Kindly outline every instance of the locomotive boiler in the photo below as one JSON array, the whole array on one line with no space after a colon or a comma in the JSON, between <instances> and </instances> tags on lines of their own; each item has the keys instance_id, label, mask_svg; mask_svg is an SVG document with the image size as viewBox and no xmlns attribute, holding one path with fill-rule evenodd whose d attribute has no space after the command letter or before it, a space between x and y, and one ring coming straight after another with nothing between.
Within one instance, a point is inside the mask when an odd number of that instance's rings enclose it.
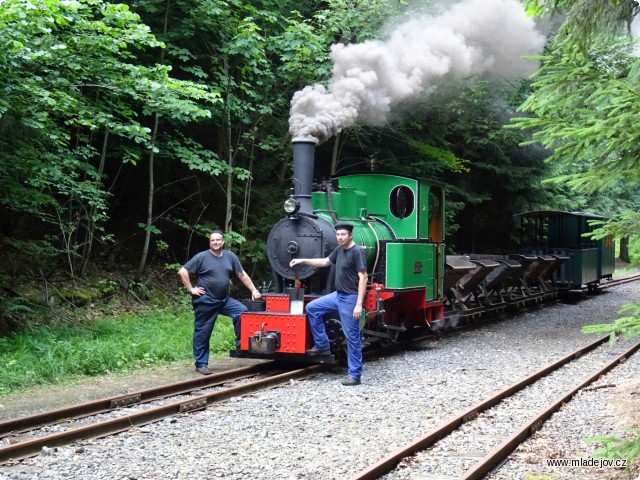
<instances>
[{"instance_id":1,"label":"locomotive boiler","mask_svg":"<svg viewBox=\"0 0 640 480\"><path fill-rule=\"evenodd\" d=\"M318 183L312 182L316 142L312 139L293 139L293 185L284 203L284 217L273 226L266 242L276 292L263 294L263 299L241 317L241 346L231 355L247 357L306 360L305 352L313 343L304 307L309 301L334 290L334 268L319 268L306 265L288 266L293 258L325 258L337 247L334 225L343 221L353 224L353 240L364 248L368 265L368 283L360 324L365 345L395 341L406 332L428 327L444 318L443 286L444 267L444 193L442 184L418 178L371 173L340 176ZM314 361L330 361L344 350L343 338L337 312L324 318L331 345L332 355Z\"/></svg>"}]
</instances>

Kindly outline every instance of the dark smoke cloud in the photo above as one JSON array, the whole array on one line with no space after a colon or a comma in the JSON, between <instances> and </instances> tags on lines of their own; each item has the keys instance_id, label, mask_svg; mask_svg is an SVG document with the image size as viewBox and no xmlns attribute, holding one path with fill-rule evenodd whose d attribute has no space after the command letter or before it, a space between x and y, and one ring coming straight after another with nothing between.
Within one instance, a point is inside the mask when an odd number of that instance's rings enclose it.
<instances>
[{"instance_id":1,"label":"dark smoke cloud","mask_svg":"<svg viewBox=\"0 0 640 480\"><path fill-rule=\"evenodd\" d=\"M546 39L536 30L533 20L526 17L522 5L516 0L462 0L437 15L413 17L389 31L386 39L347 45L337 44L332 46L333 75L326 88L319 84L308 86L294 95L291 107L290 132L294 138L312 138L321 143L348 126L355 124L379 125L384 123L395 106L432 93L443 82L451 82L485 74L509 78L521 78L533 72L537 67L536 63L520 57L539 54Z\"/></svg>"}]
</instances>

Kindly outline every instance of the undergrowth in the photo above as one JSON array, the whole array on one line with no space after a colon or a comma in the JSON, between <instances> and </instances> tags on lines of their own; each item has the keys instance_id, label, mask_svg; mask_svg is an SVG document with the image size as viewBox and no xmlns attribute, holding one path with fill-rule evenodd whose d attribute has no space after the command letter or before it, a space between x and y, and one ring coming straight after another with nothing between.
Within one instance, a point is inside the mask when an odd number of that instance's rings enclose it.
<instances>
[{"instance_id":1,"label":"undergrowth","mask_svg":"<svg viewBox=\"0 0 640 480\"><path fill-rule=\"evenodd\" d=\"M112 374L121 374L178 361L192 362L193 311L190 297L181 286L176 271L162 268L149 271L144 280L135 280L118 271L111 273L103 272L87 279L67 278L63 276L10 278L0 272L0 283L6 295L0 295L0 396L37 387L65 384L84 378ZM228 355L228 351L234 347L234 335L231 319L220 315L217 320L211 339L211 357Z\"/></svg>"},{"instance_id":2,"label":"undergrowth","mask_svg":"<svg viewBox=\"0 0 640 480\"><path fill-rule=\"evenodd\" d=\"M632 438L622 438L615 436L595 437L587 439L586 441L602 443L604 446L593 453L597 457L616 459L625 459L627 462L627 469L630 470L636 459L640 458L640 430L636 429L632 429Z\"/></svg>"},{"instance_id":3,"label":"undergrowth","mask_svg":"<svg viewBox=\"0 0 640 480\"><path fill-rule=\"evenodd\" d=\"M58 327L46 326L0 338L0 396L31 387L60 384L83 377L92 377L116 373L126 373L134 370L192 358L193 313L190 304L185 303L177 308L150 308L142 312L105 317L84 321L82 326L64 326ZM217 320L211 342L211 356L226 354L234 345L233 327L229 318L221 316Z\"/></svg>"}]
</instances>

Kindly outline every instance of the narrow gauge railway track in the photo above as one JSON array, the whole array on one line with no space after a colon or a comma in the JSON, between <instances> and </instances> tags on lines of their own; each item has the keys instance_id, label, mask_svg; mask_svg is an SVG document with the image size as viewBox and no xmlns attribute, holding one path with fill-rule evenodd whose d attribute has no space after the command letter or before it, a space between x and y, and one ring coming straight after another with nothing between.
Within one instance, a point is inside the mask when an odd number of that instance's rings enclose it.
<instances>
[{"instance_id":1,"label":"narrow gauge railway track","mask_svg":"<svg viewBox=\"0 0 640 480\"><path fill-rule=\"evenodd\" d=\"M614 278L611 280L604 282L599 285L598 289L605 289L622 285L628 283L640 281L640 273L635 273L627 276Z\"/></svg>"},{"instance_id":2,"label":"narrow gauge railway track","mask_svg":"<svg viewBox=\"0 0 640 480\"><path fill-rule=\"evenodd\" d=\"M39 454L42 448L67 445L76 441L118 433L133 427L160 420L169 416L205 408L210 404L275 386L294 378L303 378L306 369L296 370L292 378L276 376L206 395L198 395L202 389L221 387L226 383L268 373L276 368L279 363L274 360L263 363L179 382L100 399L49 411L0 422L0 464L16 461ZM90 425L68 426L71 422L77 422L85 418L150 403L178 395L190 395L189 398L129 415L123 412L120 418L96 422ZM368 361L383 355L392 354L413 345L420 344L435 337L433 331L422 335L364 353ZM483 322L476 322L472 324L464 324L447 332L451 333L461 330L478 328ZM312 371L308 375L319 373L335 366L328 364L322 364L311 367ZM46 429L57 427L65 431L47 434Z\"/></svg>"},{"instance_id":3,"label":"narrow gauge railway track","mask_svg":"<svg viewBox=\"0 0 640 480\"><path fill-rule=\"evenodd\" d=\"M91 401L58 409L0 422L0 439L34 428L53 424L70 419L75 419L107 412L122 407L145 403L176 395L187 394L205 388L216 387L228 382L264 373L274 369L274 362L268 362L231 370L207 376L201 376L183 381Z\"/></svg>"},{"instance_id":4,"label":"narrow gauge railway track","mask_svg":"<svg viewBox=\"0 0 640 480\"><path fill-rule=\"evenodd\" d=\"M0 465L16 461L39 454L44 447L51 448L70 444L77 441L101 437L118 433L172 416L206 408L213 403L271 388L295 380L299 380L330 369L330 365L320 364L273 375L227 388L223 388L223 384L261 374L266 375L268 368L273 369L274 361L269 363L234 370L189 381L154 388L119 397L90 402L54 411L0 423L0 427L9 444L0 448ZM26 428L51 426L67 419L80 417L90 421L89 416L153 401L157 399L165 399L170 396L193 392L205 388L222 387L215 391L198 394L187 399L150 407L145 410L121 415L117 418L96 421L92 423L68 428L63 431L49 434L30 435L38 431L25 432ZM8 437L9 433L20 430L32 437L22 441L16 441L17 437Z\"/></svg>"},{"instance_id":5,"label":"narrow gauge railway track","mask_svg":"<svg viewBox=\"0 0 640 480\"><path fill-rule=\"evenodd\" d=\"M526 401L516 402L517 408L509 410L508 406L500 405L506 400L510 399L523 390L548 376L555 371L574 362L588 358L590 353L610 339L607 335L555 361L488 398L480 402L409 444L396 451L352 477L351 480L367 480L380 478L394 471L401 463L406 472L414 473L421 469L421 464L427 464L428 450L433 447L435 453L438 441L449 440L454 445L477 445L473 457L481 457L477 463L458 476L458 480L470 480L481 479L492 470L497 467L522 443L541 428L542 424L547 420L577 393L623 362L640 348L639 341L578 383L547 404L542 410L538 410L523 423L512 428L509 436L492 436L485 439L486 445L482 445L474 431L482 431L482 422L491 422L493 418L517 417L514 411L529 410L521 407ZM463 457L458 457L453 463L461 463ZM416 458L422 454L422 459ZM456 457L452 455L447 458Z\"/></svg>"},{"instance_id":6,"label":"narrow gauge railway track","mask_svg":"<svg viewBox=\"0 0 640 480\"><path fill-rule=\"evenodd\" d=\"M169 416L205 408L210 404L275 386L295 378L301 378L330 369L331 365L317 365L309 369L300 370L206 395L197 395L201 389L218 387L225 383L273 370L276 362L265 363L195 379L86 403L57 410L0 422L0 464L11 462L36 455L45 447L67 445L75 441L114 434L138 426L157 421ZM191 394L196 396L191 398L159 407L99 423L94 426L84 426L57 433L23 441L15 438L17 433L20 437L28 429L45 425L53 425L69 419L76 419L138 404L148 403L168 396L181 394ZM421 342L433 337L432 332L424 336L384 347L381 351L368 352L368 358L382 354L388 354L412 344ZM635 275L608 282L604 285L610 287L639 280L640 275ZM482 322L473 322L473 325L465 325L466 328L477 328ZM9 445L1 447L3 438ZM457 312L463 316L465 312Z\"/></svg>"}]
</instances>

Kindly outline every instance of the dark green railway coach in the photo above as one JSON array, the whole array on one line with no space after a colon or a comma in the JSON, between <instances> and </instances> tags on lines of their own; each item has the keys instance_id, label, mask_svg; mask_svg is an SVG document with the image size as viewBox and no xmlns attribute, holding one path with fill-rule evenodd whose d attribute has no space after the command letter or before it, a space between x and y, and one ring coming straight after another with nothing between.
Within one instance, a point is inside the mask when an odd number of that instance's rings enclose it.
<instances>
[{"instance_id":1,"label":"dark green railway coach","mask_svg":"<svg viewBox=\"0 0 640 480\"><path fill-rule=\"evenodd\" d=\"M611 235L595 241L587 236L595 229L594 220L604 221L605 217L583 212L542 211L532 211L515 216L520 234L520 245L527 245L522 249L522 253L557 256L565 259L554 275L554 282L559 288L576 289L588 288L590 290L597 288L602 279L611 279L615 266L615 244Z\"/></svg>"}]
</instances>

